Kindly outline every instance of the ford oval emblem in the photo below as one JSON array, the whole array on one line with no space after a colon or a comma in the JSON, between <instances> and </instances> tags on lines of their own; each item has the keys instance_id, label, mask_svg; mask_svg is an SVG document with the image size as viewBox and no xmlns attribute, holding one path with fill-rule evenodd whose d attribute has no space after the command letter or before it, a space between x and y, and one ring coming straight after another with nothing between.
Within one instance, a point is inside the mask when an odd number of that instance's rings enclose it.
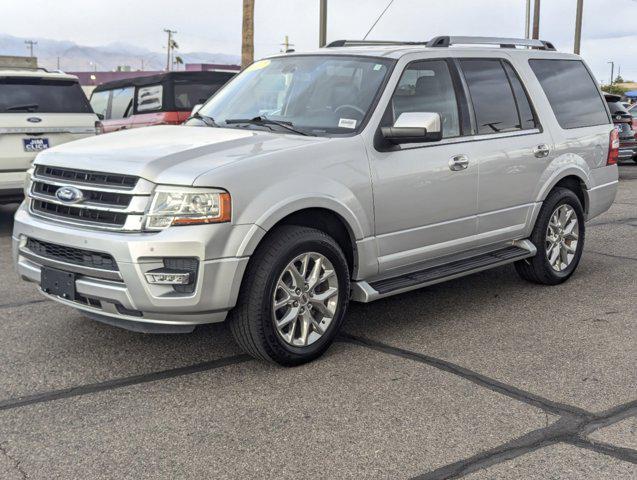
<instances>
[{"instance_id":1,"label":"ford oval emblem","mask_svg":"<svg viewBox=\"0 0 637 480\"><path fill-rule=\"evenodd\" d=\"M37 117L31 117L27 118L27 121L31 123L39 123L43 120L41 118Z\"/></svg>"},{"instance_id":2,"label":"ford oval emblem","mask_svg":"<svg viewBox=\"0 0 637 480\"><path fill-rule=\"evenodd\" d=\"M84 198L82 191L77 188L70 186L65 186L60 188L56 191L55 195L57 199L65 203L74 204L81 202Z\"/></svg>"}]
</instances>

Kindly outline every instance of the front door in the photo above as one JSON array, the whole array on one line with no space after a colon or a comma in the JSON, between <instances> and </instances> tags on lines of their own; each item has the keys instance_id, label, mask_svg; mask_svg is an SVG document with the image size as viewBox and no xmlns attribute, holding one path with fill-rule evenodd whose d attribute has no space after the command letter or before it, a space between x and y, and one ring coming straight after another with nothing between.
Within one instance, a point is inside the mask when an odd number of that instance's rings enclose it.
<instances>
[{"instance_id":1,"label":"front door","mask_svg":"<svg viewBox=\"0 0 637 480\"><path fill-rule=\"evenodd\" d=\"M461 136L465 127L461 120L464 116L456 94L457 89L448 60L425 60L409 64L405 69L388 107L383 123L392 124L403 112L434 112L442 114L443 140L425 144L406 144L392 148L370 150L373 181L376 235L378 243L380 270L381 274L462 250L462 243L476 234L477 222L476 218L478 191L478 165L471 157L469 150L471 143L463 142Z\"/></svg>"}]
</instances>

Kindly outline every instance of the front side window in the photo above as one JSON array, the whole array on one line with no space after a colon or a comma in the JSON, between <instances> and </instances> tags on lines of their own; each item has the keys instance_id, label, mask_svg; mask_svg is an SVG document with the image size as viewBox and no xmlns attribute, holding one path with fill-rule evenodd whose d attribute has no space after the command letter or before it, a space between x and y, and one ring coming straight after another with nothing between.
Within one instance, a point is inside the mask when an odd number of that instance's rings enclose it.
<instances>
[{"instance_id":1,"label":"front side window","mask_svg":"<svg viewBox=\"0 0 637 480\"><path fill-rule=\"evenodd\" d=\"M360 129L394 61L386 59L355 57L340 55L298 55L262 60L254 63L224 87L200 110L201 114L213 118L218 125L226 126L225 121L259 117L286 123L315 135L354 133ZM261 128L254 125L237 125L242 128Z\"/></svg>"},{"instance_id":2,"label":"front side window","mask_svg":"<svg viewBox=\"0 0 637 480\"><path fill-rule=\"evenodd\" d=\"M111 119L121 119L126 118L131 115L134 91L134 87L126 87L124 88L116 89L112 91Z\"/></svg>"},{"instance_id":3,"label":"front side window","mask_svg":"<svg viewBox=\"0 0 637 480\"><path fill-rule=\"evenodd\" d=\"M520 117L511 86L502 64L499 59L469 59L460 61L461 67L465 77L474 109L478 134L489 134L521 130Z\"/></svg>"},{"instance_id":4,"label":"front side window","mask_svg":"<svg viewBox=\"0 0 637 480\"><path fill-rule=\"evenodd\" d=\"M109 99L111 91L100 91L98 92L93 92L90 99L90 103L92 107L94 112L102 119L108 119L108 109Z\"/></svg>"},{"instance_id":5,"label":"front side window","mask_svg":"<svg viewBox=\"0 0 637 480\"><path fill-rule=\"evenodd\" d=\"M390 104L394 123L402 113L419 112L425 112L440 113L442 121L442 130L443 138L460 136L459 110L452 80L447 62L443 60L432 60L430 61L423 61L411 64L406 68L401 77Z\"/></svg>"},{"instance_id":6,"label":"front side window","mask_svg":"<svg viewBox=\"0 0 637 480\"><path fill-rule=\"evenodd\" d=\"M76 81L54 80L35 78L8 77L0 80L0 113L23 113L27 112L50 113L92 113L93 111L89 102L81 87Z\"/></svg>"},{"instance_id":7,"label":"front side window","mask_svg":"<svg viewBox=\"0 0 637 480\"><path fill-rule=\"evenodd\" d=\"M600 125L610 123L603 101L595 82L585 66L580 60L533 59L529 63L547 97L558 122L562 128L567 129Z\"/></svg>"}]
</instances>

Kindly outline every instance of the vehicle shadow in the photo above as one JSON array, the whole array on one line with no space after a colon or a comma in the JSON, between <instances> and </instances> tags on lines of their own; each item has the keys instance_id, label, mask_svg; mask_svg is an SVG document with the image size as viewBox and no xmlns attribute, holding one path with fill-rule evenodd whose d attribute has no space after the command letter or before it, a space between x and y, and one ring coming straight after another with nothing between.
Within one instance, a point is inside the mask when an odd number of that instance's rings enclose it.
<instances>
[{"instance_id":1,"label":"vehicle shadow","mask_svg":"<svg viewBox=\"0 0 637 480\"><path fill-rule=\"evenodd\" d=\"M8 236L11 234L13 227L13 217L18 207L18 204L11 204L9 205L4 205L0 206L0 237L4 236Z\"/></svg>"}]
</instances>

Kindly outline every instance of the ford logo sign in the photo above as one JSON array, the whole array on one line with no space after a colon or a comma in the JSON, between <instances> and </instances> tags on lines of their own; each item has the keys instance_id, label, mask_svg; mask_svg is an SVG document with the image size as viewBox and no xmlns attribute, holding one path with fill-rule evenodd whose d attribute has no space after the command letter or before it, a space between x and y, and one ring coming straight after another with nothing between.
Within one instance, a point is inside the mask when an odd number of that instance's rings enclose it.
<instances>
[{"instance_id":1,"label":"ford logo sign","mask_svg":"<svg viewBox=\"0 0 637 480\"><path fill-rule=\"evenodd\" d=\"M31 123L39 123L43 120L41 118L37 117L30 117L26 119L26 120Z\"/></svg>"},{"instance_id":2,"label":"ford logo sign","mask_svg":"<svg viewBox=\"0 0 637 480\"><path fill-rule=\"evenodd\" d=\"M57 199L65 203L74 204L81 202L84 198L82 191L77 188L70 186L65 186L60 188L56 191L55 195Z\"/></svg>"}]
</instances>

